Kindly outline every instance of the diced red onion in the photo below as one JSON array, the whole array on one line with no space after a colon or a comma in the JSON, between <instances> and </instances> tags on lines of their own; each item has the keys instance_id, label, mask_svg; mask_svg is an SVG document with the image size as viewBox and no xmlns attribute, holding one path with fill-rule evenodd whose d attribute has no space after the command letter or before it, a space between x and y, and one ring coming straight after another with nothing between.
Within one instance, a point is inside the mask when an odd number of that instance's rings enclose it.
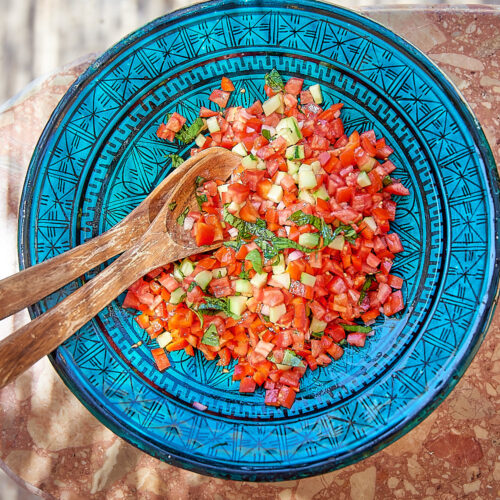
<instances>
[{"instance_id":1,"label":"diced red onion","mask_svg":"<svg viewBox=\"0 0 500 500\"><path fill-rule=\"evenodd\" d=\"M323 151L323 152L319 154L318 159L322 167L323 166L330 160L330 152L326 151Z\"/></svg>"},{"instance_id":2,"label":"diced red onion","mask_svg":"<svg viewBox=\"0 0 500 500\"><path fill-rule=\"evenodd\" d=\"M195 219L191 217L186 217L184 221L183 228L185 230L191 230L195 222Z\"/></svg>"},{"instance_id":3,"label":"diced red onion","mask_svg":"<svg viewBox=\"0 0 500 500\"><path fill-rule=\"evenodd\" d=\"M238 236L238 229L233 227L231 228L229 228L228 231L231 237L235 237Z\"/></svg>"},{"instance_id":4,"label":"diced red onion","mask_svg":"<svg viewBox=\"0 0 500 500\"><path fill-rule=\"evenodd\" d=\"M192 406L197 409L201 411L205 411L207 408L208 407L200 403L195 401L196 402L193 402Z\"/></svg>"},{"instance_id":5,"label":"diced red onion","mask_svg":"<svg viewBox=\"0 0 500 500\"><path fill-rule=\"evenodd\" d=\"M260 313L266 316L268 316L270 312L269 307L268 305L264 304L263 304Z\"/></svg>"},{"instance_id":6,"label":"diced red onion","mask_svg":"<svg viewBox=\"0 0 500 500\"><path fill-rule=\"evenodd\" d=\"M304 253L298 250L295 250L291 252L288 257L289 262L297 260L303 257L304 255Z\"/></svg>"}]
</instances>

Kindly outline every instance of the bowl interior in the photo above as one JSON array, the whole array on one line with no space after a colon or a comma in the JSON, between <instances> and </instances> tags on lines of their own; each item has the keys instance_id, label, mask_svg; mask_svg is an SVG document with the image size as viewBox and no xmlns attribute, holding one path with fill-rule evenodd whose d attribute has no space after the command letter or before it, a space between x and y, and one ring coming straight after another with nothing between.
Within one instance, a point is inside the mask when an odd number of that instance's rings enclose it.
<instances>
[{"instance_id":1,"label":"bowl interior","mask_svg":"<svg viewBox=\"0 0 500 500\"><path fill-rule=\"evenodd\" d=\"M231 373L197 355L172 354L173 366L163 374L156 370L148 349L153 344L117 299L54 353L56 368L80 399L108 426L149 453L197 471L241 479L281 479L331 470L360 458L417 423L470 360L480 338L488 303L483 298L493 282L493 264L485 257L494 244L494 202L490 194L488 158L480 133L464 104L441 74L421 55L395 35L349 11L311 1L292 7L283 2L249 2L244 5L213 1L154 22L109 51L68 93L46 130L33 159L24 192L25 214L21 221L21 256L25 265L33 264L88 240L113 226L135 207L170 171L170 152L187 156L189 148L156 139L155 131L167 113L176 110L192 121L225 75L237 86L229 104L246 106L263 97L263 77L273 66L286 78L297 76L322 85L326 105L343 101L342 116L348 132L373 129L394 148L395 173L412 192L399 201L395 228L406 250L398 256L392 272L404 278L405 311L395 317L378 320L375 331L364 349L349 348L342 359L306 375L292 410L264 406L264 391L240 395ZM80 285L79 280L36 305L33 312L38 315ZM205 413L193 407L194 401L207 406ZM95 269L83 281L97 274Z\"/></svg>"}]
</instances>

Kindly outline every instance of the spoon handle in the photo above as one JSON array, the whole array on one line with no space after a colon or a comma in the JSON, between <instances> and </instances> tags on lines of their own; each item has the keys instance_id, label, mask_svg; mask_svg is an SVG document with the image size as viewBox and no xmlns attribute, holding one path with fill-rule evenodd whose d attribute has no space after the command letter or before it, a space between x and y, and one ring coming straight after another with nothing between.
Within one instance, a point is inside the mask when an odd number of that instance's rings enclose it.
<instances>
[{"instance_id":1,"label":"spoon handle","mask_svg":"<svg viewBox=\"0 0 500 500\"><path fill-rule=\"evenodd\" d=\"M0 389L14 379L40 359L52 351L92 318L116 297L141 276L154 268L158 258L154 252L148 251L148 242L139 251L134 247L123 254L114 262L93 279L89 281L77 290L43 314L17 330L8 337L0 342ZM154 247L153 243L149 246Z\"/></svg>"},{"instance_id":2,"label":"spoon handle","mask_svg":"<svg viewBox=\"0 0 500 500\"><path fill-rule=\"evenodd\" d=\"M36 302L87 272L98 265L128 249L144 232L143 226L139 224L130 224L129 220L125 219L108 231L80 245L52 258L21 271L0 281L0 319L5 318L26 307ZM141 231L135 229L143 227Z\"/></svg>"}]
</instances>

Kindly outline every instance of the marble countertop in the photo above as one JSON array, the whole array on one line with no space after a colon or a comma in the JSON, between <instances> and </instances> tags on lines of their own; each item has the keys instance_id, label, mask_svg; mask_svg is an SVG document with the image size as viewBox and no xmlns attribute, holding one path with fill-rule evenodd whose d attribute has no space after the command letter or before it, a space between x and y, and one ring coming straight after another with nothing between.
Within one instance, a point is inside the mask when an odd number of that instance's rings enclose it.
<instances>
[{"instance_id":1,"label":"marble countertop","mask_svg":"<svg viewBox=\"0 0 500 500\"><path fill-rule=\"evenodd\" d=\"M500 497L500 310L497 310L484 342L469 369L446 401L422 423L398 441L371 457L354 465L322 476L280 483L241 483L210 478L170 466L143 453L117 437L90 414L64 385L46 358L0 392L0 466L25 487L45 498L76 499L223 499L236 497L283 500L324 499L328 498L363 500L378 498L453 499L460 498L491 499ZM420 48L442 68L464 95L483 127L496 160L500 165L500 8L474 6L469 8L372 8L365 11L368 16L387 26ZM17 223L19 200L26 170L36 142L54 107L74 80L96 58L92 53L53 74L36 81L0 108L0 172L4 181L0 184L0 224L3 238L1 278L17 271ZM0 338L30 320L24 311L0 323Z\"/></svg>"}]
</instances>

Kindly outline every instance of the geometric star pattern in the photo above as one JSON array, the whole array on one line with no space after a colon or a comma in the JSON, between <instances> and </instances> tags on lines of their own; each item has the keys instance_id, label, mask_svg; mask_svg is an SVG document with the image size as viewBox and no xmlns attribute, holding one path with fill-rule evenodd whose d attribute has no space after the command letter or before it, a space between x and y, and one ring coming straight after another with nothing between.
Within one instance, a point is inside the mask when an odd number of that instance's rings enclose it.
<instances>
[{"instance_id":1,"label":"geometric star pattern","mask_svg":"<svg viewBox=\"0 0 500 500\"><path fill-rule=\"evenodd\" d=\"M484 139L462 101L441 74L419 53L385 29L346 10L306 0L292 8L279 1L264 1L222 6L215 2L159 19L111 49L78 80L58 106L41 139L31 163L23 195L20 225L20 258L24 266L48 259L112 227L134 208L171 171L169 154L189 155L189 146L159 140L154 133L168 112L179 111L191 122L225 74L236 86L230 105L248 106L262 96L263 75L275 66L285 77L300 76L310 85L321 81L326 105L341 101L347 131L373 129L394 148L395 173L412 192L399 202L395 226L406 249L397 257L393 271L404 278L405 310L396 317L376 320L375 332L364 349L352 348L335 364L307 373L292 410L264 406L262 389L253 394L240 394L231 374L198 355L171 353L172 367L163 374L156 370L148 350L155 345L121 307L121 296L69 339L51 357L57 370L84 404L109 427L129 441L160 458L196 471L237 479L271 480L301 477L338 468L381 448L419 422L450 390L471 359L481 339L497 284L495 222L498 217L498 196L490 189L496 173ZM35 316L46 310L80 286L78 279L31 308ZM204 413L192 406L194 402L208 406ZM143 346L131 348L141 339Z\"/></svg>"}]
</instances>

